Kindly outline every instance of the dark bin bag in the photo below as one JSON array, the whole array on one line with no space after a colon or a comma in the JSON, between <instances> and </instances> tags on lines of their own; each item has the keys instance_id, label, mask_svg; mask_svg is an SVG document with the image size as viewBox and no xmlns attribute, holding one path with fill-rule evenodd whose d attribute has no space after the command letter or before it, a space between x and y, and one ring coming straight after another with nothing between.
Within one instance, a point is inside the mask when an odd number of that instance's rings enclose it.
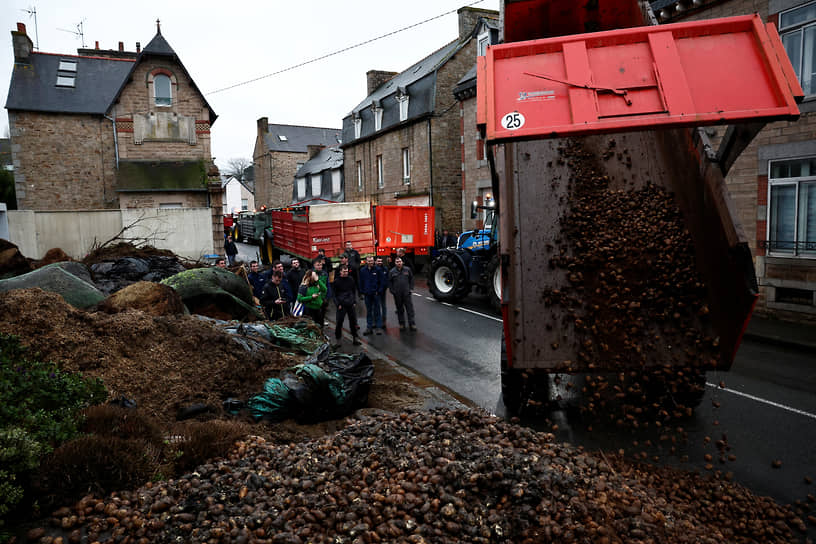
<instances>
[{"instance_id":1,"label":"dark bin bag","mask_svg":"<svg viewBox=\"0 0 816 544\"><path fill-rule=\"evenodd\" d=\"M325 363L329 371L341 377L343 381L348 412L367 405L369 392L373 381L374 367L372 360L364 352L357 355L332 354Z\"/></svg>"},{"instance_id":2,"label":"dark bin bag","mask_svg":"<svg viewBox=\"0 0 816 544\"><path fill-rule=\"evenodd\" d=\"M284 383L289 389L296 407L293 415L298 422L309 423L342 417L347 414L344 384L341 377L326 371L316 364L301 364L283 371L281 375Z\"/></svg>"},{"instance_id":3,"label":"dark bin bag","mask_svg":"<svg viewBox=\"0 0 816 544\"><path fill-rule=\"evenodd\" d=\"M254 396L247 401L247 406L255 420L267 419L275 421L281 421L288 418L292 415L293 404L291 392L281 379L277 378L269 378L264 385L264 392Z\"/></svg>"}]
</instances>

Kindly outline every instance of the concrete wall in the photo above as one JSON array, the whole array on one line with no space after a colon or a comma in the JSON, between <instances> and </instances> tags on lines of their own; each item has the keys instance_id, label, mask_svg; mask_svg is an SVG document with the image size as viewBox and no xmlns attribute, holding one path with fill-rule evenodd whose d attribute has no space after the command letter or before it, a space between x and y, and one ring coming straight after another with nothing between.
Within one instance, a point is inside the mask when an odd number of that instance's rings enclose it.
<instances>
[{"instance_id":1,"label":"concrete wall","mask_svg":"<svg viewBox=\"0 0 816 544\"><path fill-rule=\"evenodd\" d=\"M211 210L207 208L149 209L105 210L79 212L12 210L8 211L9 240L18 246L24 256L40 260L50 248L59 247L74 259L81 259L97 244L103 243L117 235L124 226L132 226L121 236L149 238L149 244L160 249L167 249L184 258L199 259L202 255L213 253L213 239Z\"/></svg>"}]
</instances>

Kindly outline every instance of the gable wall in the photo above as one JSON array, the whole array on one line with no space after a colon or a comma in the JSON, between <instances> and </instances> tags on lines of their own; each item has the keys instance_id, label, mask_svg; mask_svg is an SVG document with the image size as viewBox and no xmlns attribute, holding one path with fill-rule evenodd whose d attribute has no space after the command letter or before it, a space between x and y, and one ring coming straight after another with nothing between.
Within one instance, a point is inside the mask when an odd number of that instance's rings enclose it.
<instances>
[{"instance_id":1,"label":"gable wall","mask_svg":"<svg viewBox=\"0 0 816 544\"><path fill-rule=\"evenodd\" d=\"M209 112L200 96L193 87L180 66L168 60L149 58L137 65L131 80L123 90L118 104L114 106L112 116L117 117L117 126L120 158L127 160L151 159L164 160L172 159L193 160L203 159L209 164L211 158ZM134 143L133 121L129 122L125 119L132 118L134 113L158 112L174 112L180 116L193 117L196 122L196 145L191 145L185 141L150 141L146 139L140 144ZM177 84L172 86L173 102L170 107L158 107L154 104L152 85L148 86L148 74L156 69L165 69L172 73Z\"/></svg>"}]
</instances>

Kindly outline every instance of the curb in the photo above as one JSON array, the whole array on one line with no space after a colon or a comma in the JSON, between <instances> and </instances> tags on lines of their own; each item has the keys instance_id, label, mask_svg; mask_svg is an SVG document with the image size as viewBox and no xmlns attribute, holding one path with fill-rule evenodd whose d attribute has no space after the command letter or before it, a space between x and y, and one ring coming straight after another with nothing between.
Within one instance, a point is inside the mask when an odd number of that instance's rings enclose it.
<instances>
[{"instance_id":1,"label":"curb","mask_svg":"<svg viewBox=\"0 0 816 544\"><path fill-rule=\"evenodd\" d=\"M743 336L744 339L747 339L762 343L784 347L787 347L810 352L816 353L816 343L798 341L776 336L746 331Z\"/></svg>"}]
</instances>

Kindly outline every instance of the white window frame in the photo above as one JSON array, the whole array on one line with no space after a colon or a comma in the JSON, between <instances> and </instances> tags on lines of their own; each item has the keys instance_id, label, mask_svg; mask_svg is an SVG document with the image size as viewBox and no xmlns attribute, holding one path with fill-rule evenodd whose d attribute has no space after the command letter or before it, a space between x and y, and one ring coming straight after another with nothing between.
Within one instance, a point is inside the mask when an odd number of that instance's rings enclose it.
<instances>
[{"instance_id":1,"label":"white window frame","mask_svg":"<svg viewBox=\"0 0 816 544\"><path fill-rule=\"evenodd\" d=\"M242 198L241 201L241 210L244 211L248 211L248 199L244 198Z\"/></svg>"},{"instance_id":2,"label":"white window frame","mask_svg":"<svg viewBox=\"0 0 816 544\"><path fill-rule=\"evenodd\" d=\"M165 74L156 74L153 78L154 102L157 107L171 107L173 103L172 79ZM169 94L167 97L161 96L163 97L158 96L158 82L160 78L166 78L167 82L167 86ZM160 98L169 100L169 103L159 103Z\"/></svg>"},{"instance_id":3,"label":"white window frame","mask_svg":"<svg viewBox=\"0 0 816 544\"><path fill-rule=\"evenodd\" d=\"M332 194L336 195L340 193L342 189L341 180L342 182L342 175L340 169L335 169L331 171L332 179Z\"/></svg>"},{"instance_id":4,"label":"white window frame","mask_svg":"<svg viewBox=\"0 0 816 544\"><path fill-rule=\"evenodd\" d=\"M354 134L355 134L354 138L357 139L361 137L362 122L362 118L358 114L353 117L354 130Z\"/></svg>"},{"instance_id":5,"label":"white window frame","mask_svg":"<svg viewBox=\"0 0 816 544\"><path fill-rule=\"evenodd\" d=\"M75 76L72 74L58 74L57 77L56 86L61 87L71 87L71 88L75 87Z\"/></svg>"},{"instance_id":6,"label":"white window frame","mask_svg":"<svg viewBox=\"0 0 816 544\"><path fill-rule=\"evenodd\" d=\"M317 174L313 174L310 176L312 196L317 197L322 194L322 172Z\"/></svg>"},{"instance_id":7,"label":"white window frame","mask_svg":"<svg viewBox=\"0 0 816 544\"><path fill-rule=\"evenodd\" d=\"M411 169L410 148L406 147L402 149L402 158L403 180L403 185L410 185Z\"/></svg>"},{"instance_id":8,"label":"white window frame","mask_svg":"<svg viewBox=\"0 0 816 544\"><path fill-rule=\"evenodd\" d=\"M799 40L799 59L790 58L792 65L806 96L813 97L816 93L816 70L808 74L803 74L802 68L807 65L813 66L816 55L816 1L779 12L779 33L789 57L791 56L787 45L798 36ZM810 12L810 19L785 25L783 23L785 16L798 11ZM805 52L805 34L812 34L811 48Z\"/></svg>"},{"instance_id":9,"label":"white window frame","mask_svg":"<svg viewBox=\"0 0 816 544\"><path fill-rule=\"evenodd\" d=\"M807 247L799 247L800 198L802 186L806 184L816 184L816 170L807 176L780 178L772 178L773 163L786 162L797 160L810 160L816 162L816 156L791 158L769 161L766 224L767 251L769 256L775 256L806 259L816 259L816 242L809 243ZM795 187L794 212L794 223L793 227L794 241L783 240L780 242L794 242L791 249L774 247L777 240L771 240L772 214L774 208L772 198L772 191L774 187Z\"/></svg>"},{"instance_id":10,"label":"white window frame","mask_svg":"<svg viewBox=\"0 0 816 544\"><path fill-rule=\"evenodd\" d=\"M376 156L377 164L377 170L378 188L384 188L384 179L383 162L383 158L381 154Z\"/></svg>"},{"instance_id":11,"label":"white window frame","mask_svg":"<svg viewBox=\"0 0 816 544\"><path fill-rule=\"evenodd\" d=\"M407 94L399 93L396 98L399 106L399 116L400 122L406 121L408 117L409 95Z\"/></svg>"},{"instance_id":12,"label":"white window frame","mask_svg":"<svg viewBox=\"0 0 816 544\"><path fill-rule=\"evenodd\" d=\"M487 48L490 44L490 34L489 30L483 30L477 37L477 56L485 56Z\"/></svg>"},{"instance_id":13,"label":"white window frame","mask_svg":"<svg viewBox=\"0 0 816 544\"><path fill-rule=\"evenodd\" d=\"M296 178L296 182L297 198L300 201L306 198L306 177L300 177Z\"/></svg>"},{"instance_id":14,"label":"white window frame","mask_svg":"<svg viewBox=\"0 0 816 544\"><path fill-rule=\"evenodd\" d=\"M362 162L360 161L356 161L357 186L359 192L363 190L363 181L362 166Z\"/></svg>"},{"instance_id":15,"label":"white window frame","mask_svg":"<svg viewBox=\"0 0 816 544\"><path fill-rule=\"evenodd\" d=\"M372 104L371 108L374 119L374 130L377 131L382 130L383 107L379 107L375 104Z\"/></svg>"}]
</instances>

